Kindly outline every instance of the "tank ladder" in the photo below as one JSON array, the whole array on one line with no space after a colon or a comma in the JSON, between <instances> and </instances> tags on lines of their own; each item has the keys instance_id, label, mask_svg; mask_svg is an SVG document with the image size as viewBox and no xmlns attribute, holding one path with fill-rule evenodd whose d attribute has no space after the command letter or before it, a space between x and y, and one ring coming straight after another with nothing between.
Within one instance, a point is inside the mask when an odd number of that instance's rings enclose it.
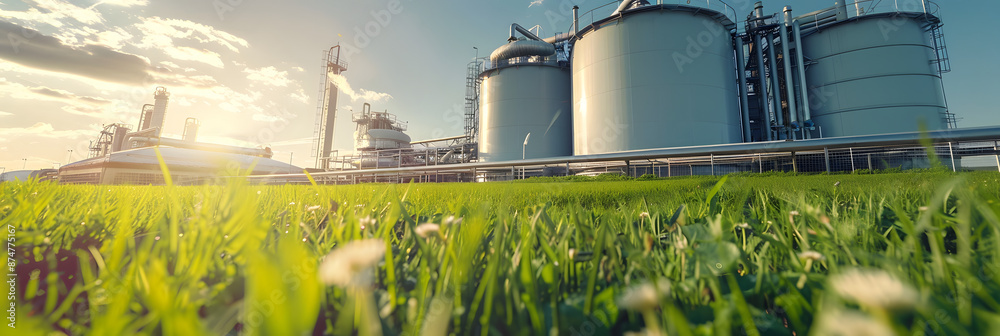
<instances>
[{"instance_id":1,"label":"tank ladder","mask_svg":"<svg viewBox=\"0 0 1000 336\"><path fill-rule=\"evenodd\" d=\"M478 136L479 110L479 94L481 82L480 76L482 61L476 59L468 65L467 70L466 87L465 110L465 123L464 130L467 143L476 143Z\"/></svg>"},{"instance_id":2,"label":"tank ladder","mask_svg":"<svg viewBox=\"0 0 1000 336\"><path fill-rule=\"evenodd\" d=\"M929 32L934 51L934 57L930 62L932 66L936 71L939 77L942 75L951 71L951 66L942 24L936 24L930 27ZM957 128L957 118L955 114L946 109L942 114L942 119L947 129L953 129ZM945 93L945 101L947 106L947 97Z\"/></svg>"}]
</instances>

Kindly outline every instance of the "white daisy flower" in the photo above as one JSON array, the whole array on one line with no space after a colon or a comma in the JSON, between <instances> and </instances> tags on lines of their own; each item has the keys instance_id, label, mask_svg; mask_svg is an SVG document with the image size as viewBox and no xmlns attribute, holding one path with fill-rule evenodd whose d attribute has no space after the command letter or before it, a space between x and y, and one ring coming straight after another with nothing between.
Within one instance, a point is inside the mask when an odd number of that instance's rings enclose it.
<instances>
[{"instance_id":1,"label":"white daisy flower","mask_svg":"<svg viewBox=\"0 0 1000 336\"><path fill-rule=\"evenodd\" d=\"M822 336L890 336L894 334L891 328L868 316L868 315L855 311L836 311L819 316L813 335Z\"/></svg>"},{"instance_id":2,"label":"white daisy flower","mask_svg":"<svg viewBox=\"0 0 1000 336\"><path fill-rule=\"evenodd\" d=\"M825 259L825 258L821 253L814 251L806 251L799 253L799 255L798 255L800 259L806 259L816 261L820 261Z\"/></svg>"},{"instance_id":3,"label":"white daisy flower","mask_svg":"<svg viewBox=\"0 0 1000 336\"><path fill-rule=\"evenodd\" d=\"M323 282L329 285L348 286L363 286L371 282L371 268L383 259L385 251L385 243L380 239L368 239L348 242L335 249L325 257L318 269L319 276Z\"/></svg>"},{"instance_id":4,"label":"white daisy flower","mask_svg":"<svg viewBox=\"0 0 1000 336\"><path fill-rule=\"evenodd\" d=\"M659 306L661 299L670 295L670 285L668 281L661 278L655 283L645 283L634 286L626 290L622 296L618 300L619 306L626 309L642 312L650 311Z\"/></svg>"},{"instance_id":5,"label":"white daisy flower","mask_svg":"<svg viewBox=\"0 0 1000 336\"><path fill-rule=\"evenodd\" d=\"M414 229L414 233L422 238L427 238L439 235L440 231L440 225L432 223L424 223L419 225Z\"/></svg>"},{"instance_id":6,"label":"white daisy flower","mask_svg":"<svg viewBox=\"0 0 1000 336\"><path fill-rule=\"evenodd\" d=\"M918 304L919 296L918 292L910 286L885 271L879 270L854 269L835 275L830 278L830 284L834 292L843 298L865 307L892 310L905 310L912 309Z\"/></svg>"}]
</instances>

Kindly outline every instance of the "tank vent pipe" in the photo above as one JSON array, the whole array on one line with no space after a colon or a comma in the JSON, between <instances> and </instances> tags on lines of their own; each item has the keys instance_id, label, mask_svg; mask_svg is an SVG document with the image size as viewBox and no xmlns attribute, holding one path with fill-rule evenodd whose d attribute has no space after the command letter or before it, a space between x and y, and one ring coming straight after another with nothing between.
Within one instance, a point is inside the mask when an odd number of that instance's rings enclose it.
<instances>
[{"instance_id":1,"label":"tank vent pipe","mask_svg":"<svg viewBox=\"0 0 1000 336\"><path fill-rule=\"evenodd\" d=\"M579 6L574 6L572 7L573 19L573 32L575 33L579 31L579 15L578 10L579 12Z\"/></svg>"}]
</instances>

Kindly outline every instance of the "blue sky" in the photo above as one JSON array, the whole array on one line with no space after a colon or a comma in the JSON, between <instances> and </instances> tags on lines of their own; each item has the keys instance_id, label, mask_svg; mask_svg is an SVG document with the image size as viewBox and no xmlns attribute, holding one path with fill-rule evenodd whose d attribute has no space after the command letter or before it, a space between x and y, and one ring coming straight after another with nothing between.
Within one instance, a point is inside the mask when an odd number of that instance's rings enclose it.
<instances>
[{"instance_id":1,"label":"blue sky","mask_svg":"<svg viewBox=\"0 0 1000 336\"><path fill-rule=\"evenodd\" d=\"M527 27L539 25L544 36L564 31L570 26L568 9L575 3L584 11L606 4L607 0L479 1L409 0L337 1L189 0L170 1L152 0L0 0L0 25L8 39L2 48L22 47L16 52L0 49L0 168L21 169L24 157L30 170L84 158L87 145L104 123L122 122L135 125L141 104L152 103L152 89L161 84L173 92L164 133L179 137L185 117L201 118L203 141L239 145L270 145L276 153L275 159L287 161L293 151L295 165L312 167L310 153L319 84L321 52L339 42L356 50L344 75L354 95L341 93L335 148L350 151L353 128L348 114L370 101L376 110L389 110L408 122L413 140L461 134L466 64L477 54L485 56L504 43L512 21ZM1000 67L994 61L1000 52L1000 33L986 25L1000 9L997 2L978 2L974 5L946 3L942 11L953 70L944 77L951 111L958 114L960 127L1000 125L1000 114L990 100L999 90ZM833 1L765 1L765 11L771 13L790 3L799 14L832 6ZM753 1L734 0L729 3L744 17ZM610 14L610 7L596 13Z\"/></svg>"}]
</instances>

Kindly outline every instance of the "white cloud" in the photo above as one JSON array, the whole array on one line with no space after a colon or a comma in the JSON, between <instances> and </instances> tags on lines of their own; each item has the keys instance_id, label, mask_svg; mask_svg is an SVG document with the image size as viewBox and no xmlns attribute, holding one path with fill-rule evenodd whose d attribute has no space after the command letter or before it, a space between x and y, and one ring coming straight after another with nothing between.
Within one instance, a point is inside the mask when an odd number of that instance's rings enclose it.
<instances>
[{"instance_id":1,"label":"white cloud","mask_svg":"<svg viewBox=\"0 0 1000 336\"><path fill-rule=\"evenodd\" d=\"M120 27L117 27L113 30L104 31L94 34L95 39L87 39L85 43L92 44L103 45L116 50L121 49L127 41L131 40L134 36Z\"/></svg>"},{"instance_id":2,"label":"white cloud","mask_svg":"<svg viewBox=\"0 0 1000 336\"><path fill-rule=\"evenodd\" d=\"M178 45L181 42L196 42L201 45L217 45L236 53L249 46L247 41L234 35L217 29L213 27L185 20L173 19L166 19L158 17L147 17L135 25L143 35L141 41L134 46L144 49L162 50L167 56L177 60L199 62L223 69L224 64L219 53L207 49Z\"/></svg>"},{"instance_id":3,"label":"white cloud","mask_svg":"<svg viewBox=\"0 0 1000 336\"><path fill-rule=\"evenodd\" d=\"M341 92L349 96L353 102L359 100L366 102L379 102L388 100L393 98L390 94L373 91L365 89L354 90L343 75L330 75L330 80L335 83Z\"/></svg>"},{"instance_id":4,"label":"white cloud","mask_svg":"<svg viewBox=\"0 0 1000 336\"><path fill-rule=\"evenodd\" d=\"M261 113L257 113L252 116L252 120L256 121L267 122L281 121L285 121L285 119L279 116Z\"/></svg>"},{"instance_id":5,"label":"white cloud","mask_svg":"<svg viewBox=\"0 0 1000 336\"><path fill-rule=\"evenodd\" d=\"M28 3L34 6L25 11L12 11L0 9L0 17L13 19L35 26L38 24L43 24L58 28L63 27L69 19L88 25L100 23L104 22L102 15L92 7L88 8L83 8L67 2L55 0L35 0Z\"/></svg>"},{"instance_id":6,"label":"white cloud","mask_svg":"<svg viewBox=\"0 0 1000 336\"><path fill-rule=\"evenodd\" d=\"M290 97L291 98L295 100L305 104L309 103L309 98L310 98L301 88L296 91L296 92L291 94Z\"/></svg>"},{"instance_id":7,"label":"white cloud","mask_svg":"<svg viewBox=\"0 0 1000 336\"><path fill-rule=\"evenodd\" d=\"M90 9L97 6L103 4L122 7L140 7L145 6L149 4L149 0L103 0L91 6Z\"/></svg>"},{"instance_id":8,"label":"white cloud","mask_svg":"<svg viewBox=\"0 0 1000 336\"><path fill-rule=\"evenodd\" d=\"M96 107L109 105L113 102L103 98L77 95L68 91L39 86L32 87L17 83L8 81L4 78L0 78L0 94L12 98L36 101L51 101L68 103L75 106Z\"/></svg>"},{"instance_id":9,"label":"white cloud","mask_svg":"<svg viewBox=\"0 0 1000 336\"><path fill-rule=\"evenodd\" d=\"M288 71L280 71L272 66L257 69L247 68L242 71L247 74L247 79L266 85L278 87L286 87L293 82L288 79Z\"/></svg>"},{"instance_id":10,"label":"white cloud","mask_svg":"<svg viewBox=\"0 0 1000 336\"><path fill-rule=\"evenodd\" d=\"M74 139L93 135L94 130L90 129L70 130L56 130L50 123L39 122L29 127L19 128L0 128L0 140L6 141L12 138L31 136L60 139Z\"/></svg>"}]
</instances>

